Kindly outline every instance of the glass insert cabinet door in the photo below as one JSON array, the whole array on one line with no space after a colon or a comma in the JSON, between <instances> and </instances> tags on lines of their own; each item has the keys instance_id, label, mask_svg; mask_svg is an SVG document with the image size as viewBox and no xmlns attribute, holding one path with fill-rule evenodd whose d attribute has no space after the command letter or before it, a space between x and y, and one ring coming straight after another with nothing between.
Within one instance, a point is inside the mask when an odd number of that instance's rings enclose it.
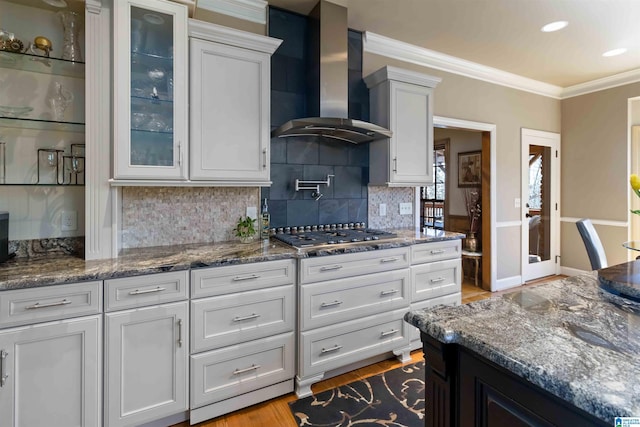
<instances>
[{"instance_id":1,"label":"glass insert cabinet door","mask_svg":"<svg viewBox=\"0 0 640 427\"><path fill-rule=\"evenodd\" d=\"M187 83L186 79L188 43L187 34L187 6L163 0L128 0L115 2L114 37L115 60L114 79L114 108L115 135L114 151L114 179L159 179L178 180L187 178L187 168L183 160L187 142L188 117L187 108Z\"/></svg>"}]
</instances>

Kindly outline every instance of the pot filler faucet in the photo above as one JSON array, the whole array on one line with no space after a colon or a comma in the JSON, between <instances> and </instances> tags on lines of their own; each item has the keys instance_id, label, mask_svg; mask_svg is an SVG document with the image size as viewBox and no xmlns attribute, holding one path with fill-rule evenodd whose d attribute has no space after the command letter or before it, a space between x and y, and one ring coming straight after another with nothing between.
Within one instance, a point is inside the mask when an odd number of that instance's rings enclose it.
<instances>
[{"instance_id":1,"label":"pot filler faucet","mask_svg":"<svg viewBox=\"0 0 640 427\"><path fill-rule=\"evenodd\" d=\"M320 191L320 185L326 185L328 188L330 185L330 179L335 175L329 174L325 180L305 180L295 179L295 191L312 190L311 196L317 201L324 195Z\"/></svg>"}]
</instances>

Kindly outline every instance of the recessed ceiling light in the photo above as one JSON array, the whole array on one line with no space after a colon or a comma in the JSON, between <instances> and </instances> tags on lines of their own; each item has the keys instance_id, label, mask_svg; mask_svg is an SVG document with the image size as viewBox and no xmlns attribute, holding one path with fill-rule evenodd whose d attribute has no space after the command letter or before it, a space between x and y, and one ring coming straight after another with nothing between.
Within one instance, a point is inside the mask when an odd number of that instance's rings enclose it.
<instances>
[{"instance_id":1,"label":"recessed ceiling light","mask_svg":"<svg viewBox=\"0 0 640 427\"><path fill-rule=\"evenodd\" d=\"M552 32L557 31L564 28L568 25L568 21L557 21L544 25L541 29L542 32Z\"/></svg>"},{"instance_id":2,"label":"recessed ceiling light","mask_svg":"<svg viewBox=\"0 0 640 427\"><path fill-rule=\"evenodd\" d=\"M610 57L620 55L626 52L628 50L625 48L618 48L616 49L610 50L602 54L602 56L606 57Z\"/></svg>"}]
</instances>

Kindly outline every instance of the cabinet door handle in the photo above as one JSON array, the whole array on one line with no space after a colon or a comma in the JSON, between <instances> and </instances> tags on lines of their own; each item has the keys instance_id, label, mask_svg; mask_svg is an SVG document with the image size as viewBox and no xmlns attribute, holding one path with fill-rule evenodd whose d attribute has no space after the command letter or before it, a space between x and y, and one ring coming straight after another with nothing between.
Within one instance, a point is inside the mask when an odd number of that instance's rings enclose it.
<instances>
[{"instance_id":1,"label":"cabinet door handle","mask_svg":"<svg viewBox=\"0 0 640 427\"><path fill-rule=\"evenodd\" d=\"M320 271L329 271L338 270L344 267L341 265L335 265L333 266L324 266L320 268Z\"/></svg>"},{"instance_id":2,"label":"cabinet door handle","mask_svg":"<svg viewBox=\"0 0 640 427\"><path fill-rule=\"evenodd\" d=\"M232 279L234 281L241 281L248 280L257 279L261 276L254 274L250 274L252 275L244 276L237 276Z\"/></svg>"},{"instance_id":3,"label":"cabinet door handle","mask_svg":"<svg viewBox=\"0 0 640 427\"><path fill-rule=\"evenodd\" d=\"M385 263L394 262L398 261L400 259L397 257L392 257L390 258L384 258L380 260L381 263Z\"/></svg>"},{"instance_id":4,"label":"cabinet door handle","mask_svg":"<svg viewBox=\"0 0 640 427\"><path fill-rule=\"evenodd\" d=\"M398 293L398 290L396 289L391 290L381 291L380 294L382 296L392 295Z\"/></svg>"},{"instance_id":5,"label":"cabinet door handle","mask_svg":"<svg viewBox=\"0 0 640 427\"><path fill-rule=\"evenodd\" d=\"M388 335L393 335L399 332L399 330L395 329L391 329L393 330L386 331L381 333L381 337L390 336Z\"/></svg>"},{"instance_id":6,"label":"cabinet door handle","mask_svg":"<svg viewBox=\"0 0 640 427\"><path fill-rule=\"evenodd\" d=\"M328 349L322 348L321 353L322 354L330 353L339 350L344 346L338 345L333 346L335 347L327 348Z\"/></svg>"},{"instance_id":7,"label":"cabinet door handle","mask_svg":"<svg viewBox=\"0 0 640 427\"><path fill-rule=\"evenodd\" d=\"M178 319L177 324L178 322L178 337L177 344L178 342L178 347L182 347L183 342L182 335L183 323L182 319Z\"/></svg>"},{"instance_id":8,"label":"cabinet door handle","mask_svg":"<svg viewBox=\"0 0 640 427\"><path fill-rule=\"evenodd\" d=\"M262 367L259 365L252 364L251 367L246 368L242 369L237 369L233 371L233 374L236 375L252 371L256 370Z\"/></svg>"},{"instance_id":9,"label":"cabinet door handle","mask_svg":"<svg viewBox=\"0 0 640 427\"><path fill-rule=\"evenodd\" d=\"M397 164L397 157L394 157L393 159L394 165L393 172L396 172L396 174L398 169Z\"/></svg>"},{"instance_id":10,"label":"cabinet door handle","mask_svg":"<svg viewBox=\"0 0 640 427\"><path fill-rule=\"evenodd\" d=\"M432 283L436 283L441 282L445 280L445 278L441 277L437 277L439 278L434 278L430 279L431 284Z\"/></svg>"},{"instance_id":11,"label":"cabinet door handle","mask_svg":"<svg viewBox=\"0 0 640 427\"><path fill-rule=\"evenodd\" d=\"M430 254L434 255L436 254L440 254L445 252L445 250L432 250L431 249Z\"/></svg>"},{"instance_id":12,"label":"cabinet door handle","mask_svg":"<svg viewBox=\"0 0 640 427\"><path fill-rule=\"evenodd\" d=\"M266 169L267 165L267 150L265 147L263 150L263 169Z\"/></svg>"},{"instance_id":13,"label":"cabinet door handle","mask_svg":"<svg viewBox=\"0 0 640 427\"><path fill-rule=\"evenodd\" d=\"M260 317L260 315L255 313L247 316L237 317L233 318L234 323L235 322L239 322L241 321L255 319Z\"/></svg>"},{"instance_id":14,"label":"cabinet door handle","mask_svg":"<svg viewBox=\"0 0 640 427\"><path fill-rule=\"evenodd\" d=\"M36 303L30 306L26 306L25 309L37 309L44 308L67 305L72 303L72 301L65 299L61 300L63 301L57 302L44 304Z\"/></svg>"},{"instance_id":15,"label":"cabinet door handle","mask_svg":"<svg viewBox=\"0 0 640 427\"><path fill-rule=\"evenodd\" d=\"M324 302L319 306L322 308L330 307L340 305L344 302L336 300L332 302Z\"/></svg>"},{"instance_id":16,"label":"cabinet door handle","mask_svg":"<svg viewBox=\"0 0 640 427\"><path fill-rule=\"evenodd\" d=\"M9 376L5 371L5 359L7 358L8 354L5 350L0 350L0 387L3 387L6 383L6 381Z\"/></svg>"},{"instance_id":17,"label":"cabinet door handle","mask_svg":"<svg viewBox=\"0 0 640 427\"><path fill-rule=\"evenodd\" d=\"M141 290L137 289L129 292L129 295L136 295L152 293L159 292L166 290L167 289L159 286L158 287L151 289Z\"/></svg>"}]
</instances>

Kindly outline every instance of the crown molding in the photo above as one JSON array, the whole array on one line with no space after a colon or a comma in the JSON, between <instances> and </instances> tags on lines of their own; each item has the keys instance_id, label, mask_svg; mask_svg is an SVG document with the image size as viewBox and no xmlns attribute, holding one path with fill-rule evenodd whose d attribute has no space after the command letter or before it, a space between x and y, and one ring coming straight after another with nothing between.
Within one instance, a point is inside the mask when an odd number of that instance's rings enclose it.
<instances>
[{"instance_id":1,"label":"crown molding","mask_svg":"<svg viewBox=\"0 0 640 427\"><path fill-rule=\"evenodd\" d=\"M197 7L203 9L245 20L262 24L266 24L266 19L267 1L261 0L197 0Z\"/></svg>"},{"instance_id":2,"label":"crown molding","mask_svg":"<svg viewBox=\"0 0 640 427\"><path fill-rule=\"evenodd\" d=\"M189 36L201 39L240 47L257 51L273 54L282 42L282 40L266 36L256 34L194 19L189 19L188 24L188 32Z\"/></svg>"},{"instance_id":3,"label":"crown molding","mask_svg":"<svg viewBox=\"0 0 640 427\"><path fill-rule=\"evenodd\" d=\"M86 0L85 4L85 8L87 12L94 14L100 14L102 7L102 1L100 0Z\"/></svg>"},{"instance_id":4,"label":"crown molding","mask_svg":"<svg viewBox=\"0 0 640 427\"><path fill-rule=\"evenodd\" d=\"M558 99L562 97L563 88L483 65L396 40L366 31L363 38L363 51L452 73L508 87Z\"/></svg>"},{"instance_id":5,"label":"crown molding","mask_svg":"<svg viewBox=\"0 0 640 427\"><path fill-rule=\"evenodd\" d=\"M571 86L565 87L562 94L562 99L565 99L594 92L612 88L628 84L635 83L640 81L640 69L636 69L595 80Z\"/></svg>"},{"instance_id":6,"label":"crown molding","mask_svg":"<svg viewBox=\"0 0 640 427\"><path fill-rule=\"evenodd\" d=\"M391 66L386 66L364 78L365 83L369 89L380 84L385 81L390 80L394 80L432 88L434 88L441 82L442 78L427 75L422 73Z\"/></svg>"}]
</instances>

